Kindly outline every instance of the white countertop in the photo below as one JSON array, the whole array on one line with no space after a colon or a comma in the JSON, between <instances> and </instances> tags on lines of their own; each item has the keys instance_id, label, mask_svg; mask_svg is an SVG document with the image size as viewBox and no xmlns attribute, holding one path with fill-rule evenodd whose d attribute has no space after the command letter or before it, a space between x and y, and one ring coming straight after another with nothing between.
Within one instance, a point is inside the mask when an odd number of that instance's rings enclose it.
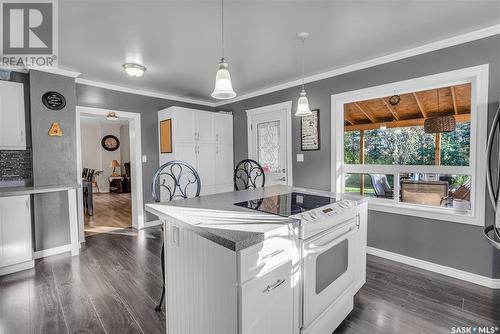
<instances>
[{"instance_id":1,"label":"white countertop","mask_svg":"<svg viewBox=\"0 0 500 334\"><path fill-rule=\"evenodd\" d=\"M270 237L286 234L288 230L300 226L300 220L266 213L233 205L236 203L291 192L300 192L335 197L334 193L287 186L269 186L269 187L230 192L168 202L146 204L146 211L154 214L163 219L173 218L178 222L183 224L196 233L233 251L238 251L261 242Z\"/></svg>"},{"instance_id":2,"label":"white countertop","mask_svg":"<svg viewBox=\"0 0 500 334\"><path fill-rule=\"evenodd\" d=\"M58 185L36 186L26 186L4 187L0 187L0 197L5 197L26 195L42 193L56 192L61 191L66 191L70 189L73 189L77 187L77 185L64 184L66 185Z\"/></svg>"}]
</instances>

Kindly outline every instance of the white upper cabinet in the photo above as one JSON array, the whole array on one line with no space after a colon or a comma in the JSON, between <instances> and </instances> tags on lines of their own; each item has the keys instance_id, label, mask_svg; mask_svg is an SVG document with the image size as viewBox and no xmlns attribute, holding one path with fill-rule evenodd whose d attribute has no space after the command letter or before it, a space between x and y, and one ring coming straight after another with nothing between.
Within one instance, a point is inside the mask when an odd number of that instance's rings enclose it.
<instances>
[{"instance_id":1,"label":"white upper cabinet","mask_svg":"<svg viewBox=\"0 0 500 334\"><path fill-rule=\"evenodd\" d=\"M231 115L219 113L214 114L215 141L219 144L224 145L224 144L229 145L233 145L233 118Z\"/></svg>"},{"instance_id":2,"label":"white upper cabinet","mask_svg":"<svg viewBox=\"0 0 500 334\"><path fill-rule=\"evenodd\" d=\"M192 110L183 108L179 108L175 114L175 122L173 122L174 128L173 130L175 138L177 142L191 142L196 140L197 136L197 131L195 114Z\"/></svg>"},{"instance_id":3,"label":"white upper cabinet","mask_svg":"<svg viewBox=\"0 0 500 334\"><path fill-rule=\"evenodd\" d=\"M26 137L25 114L24 97L23 84L21 83L6 81L0 81L0 149L5 150L26 150Z\"/></svg>"},{"instance_id":4,"label":"white upper cabinet","mask_svg":"<svg viewBox=\"0 0 500 334\"><path fill-rule=\"evenodd\" d=\"M210 112L195 112L196 117L197 129L197 140L201 142L210 143L214 142L215 137L214 134L214 113Z\"/></svg>"},{"instance_id":5,"label":"white upper cabinet","mask_svg":"<svg viewBox=\"0 0 500 334\"><path fill-rule=\"evenodd\" d=\"M159 159L160 165L173 160L182 160L187 162L195 168L200 176L202 188L200 193L205 194L225 191L232 189L233 179L233 123L231 114L209 112L200 110L177 107L172 107L158 111L159 145L169 138L162 138L160 123L166 120L170 120L172 129L170 153L166 153L159 149ZM164 130L164 135L169 132Z\"/></svg>"}]
</instances>

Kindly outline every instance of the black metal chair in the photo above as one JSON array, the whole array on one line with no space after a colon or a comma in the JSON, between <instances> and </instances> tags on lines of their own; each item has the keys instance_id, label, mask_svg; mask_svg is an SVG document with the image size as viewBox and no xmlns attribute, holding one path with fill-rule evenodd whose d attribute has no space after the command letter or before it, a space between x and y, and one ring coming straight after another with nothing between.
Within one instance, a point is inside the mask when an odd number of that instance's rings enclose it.
<instances>
[{"instance_id":1,"label":"black metal chair","mask_svg":"<svg viewBox=\"0 0 500 334\"><path fill-rule=\"evenodd\" d=\"M196 170L186 162L178 160L173 160L161 166L154 174L152 182L152 196L156 202L165 201L171 201L177 199L183 199L191 197L197 197L200 195L201 187L201 180ZM165 294L165 253L164 244L163 242L161 253L161 260L163 284L162 294L159 304L156 306L155 311L161 311L161 308Z\"/></svg>"},{"instance_id":2,"label":"black metal chair","mask_svg":"<svg viewBox=\"0 0 500 334\"><path fill-rule=\"evenodd\" d=\"M234 180L234 187L236 191L241 190L252 188L264 187L265 183L265 174L263 169L260 164L256 161L251 159L244 159L238 163L234 171L233 182Z\"/></svg>"}]
</instances>

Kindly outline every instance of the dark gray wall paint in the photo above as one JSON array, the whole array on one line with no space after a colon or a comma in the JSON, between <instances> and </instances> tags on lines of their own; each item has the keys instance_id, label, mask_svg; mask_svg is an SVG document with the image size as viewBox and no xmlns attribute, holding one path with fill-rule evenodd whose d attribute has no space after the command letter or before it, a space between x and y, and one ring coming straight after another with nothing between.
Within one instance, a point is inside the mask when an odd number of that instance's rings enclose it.
<instances>
[{"instance_id":1,"label":"dark gray wall paint","mask_svg":"<svg viewBox=\"0 0 500 334\"><path fill-rule=\"evenodd\" d=\"M300 127L299 118L293 116L292 125L293 174L293 185L326 190L330 190L331 128L331 95L374 86L448 71L483 64L490 63L489 92L489 123L497 107L500 88L500 35L488 38L354 72L306 84L311 109L320 108L321 151L300 152ZM399 215L370 212L368 244L374 247L491 277L500 277L500 255L482 239L481 228L448 222L429 220ZM295 109L300 87L291 88L224 105L221 109L234 111L234 131L235 163L247 157L247 130L245 110L291 100ZM488 200L486 214L486 219L493 220L493 210ZM296 153L304 153L305 162L295 162Z\"/></svg>"},{"instance_id":2,"label":"dark gray wall paint","mask_svg":"<svg viewBox=\"0 0 500 334\"><path fill-rule=\"evenodd\" d=\"M31 123L33 155L33 185L42 185L77 184L76 128L76 102L74 78L61 76L38 71L30 71ZM34 195L35 246L35 250L48 249L70 243L69 232L69 223L67 195L65 192ZM49 111L43 104L41 98L46 91L56 91L64 95L66 99L66 107L60 111ZM63 133L63 137L49 137L48 132L51 125L55 121L59 122Z\"/></svg>"},{"instance_id":3,"label":"dark gray wall paint","mask_svg":"<svg viewBox=\"0 0 500 334\"><path fill-rule=\"evenodd\" d=\"M150 185L152 180L152 176L158 168L159 161L158 150L157 111L172 106L178 106L204 110L213 111L213 108L199 105L133 94L80 84L76 84L77 106L91 107L121 111L141 113L142 150L142 155L147 155L147 162L142 164L143 180L143 189L144 203L148 203L153 202ZM146 213L146 221L157 220L156 216Z\"/></svg>"}]
</instances>

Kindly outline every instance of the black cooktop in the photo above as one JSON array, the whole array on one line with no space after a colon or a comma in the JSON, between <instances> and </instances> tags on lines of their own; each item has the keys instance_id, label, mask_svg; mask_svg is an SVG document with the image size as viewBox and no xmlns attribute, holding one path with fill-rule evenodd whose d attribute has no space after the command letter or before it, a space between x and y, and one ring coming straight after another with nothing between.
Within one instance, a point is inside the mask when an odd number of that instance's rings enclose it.
<instances>
[{"instance_id":1,"label":"black cooktop","mask_svg":"<svg viewBox=\"0 0 500 334\"><path fill-rule=\"evenodd\" d=\"M258 199L235 203L235 205L243 207L286 217L327 205L336 202L336 198L295 192L283 194Z\"/></svg>"}]
</instances>

